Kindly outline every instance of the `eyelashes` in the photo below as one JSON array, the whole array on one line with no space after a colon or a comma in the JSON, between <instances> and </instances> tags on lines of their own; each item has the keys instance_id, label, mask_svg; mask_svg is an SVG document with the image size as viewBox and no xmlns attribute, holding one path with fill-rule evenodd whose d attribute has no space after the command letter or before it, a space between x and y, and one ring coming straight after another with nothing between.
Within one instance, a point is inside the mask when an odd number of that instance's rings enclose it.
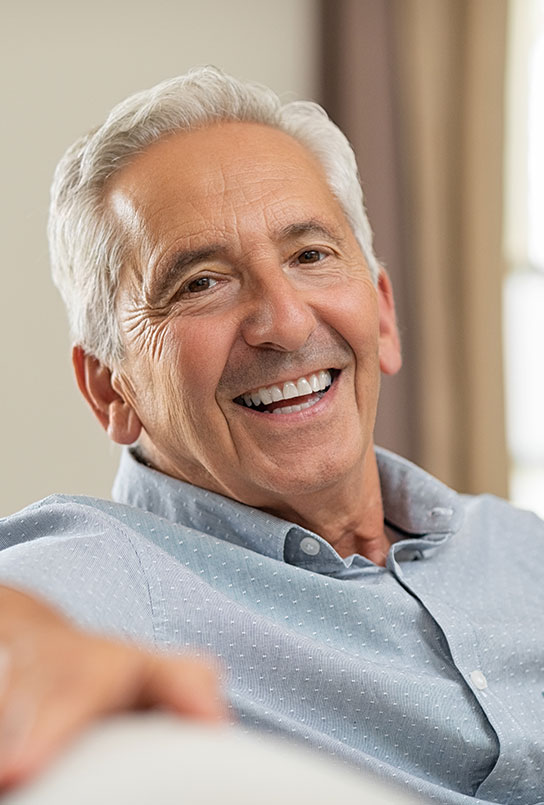
<instances>
[{"instance_id":1,"label":"eyelashes","mask_svg":"<svg viewBox=\"0 0 544 805\"><path fill-rule=\"evenodd\" d=\"M184 284L182 288L183 293L197 294L208 290L218 284L218 280L206 275L192 279Z\"/></svg>"},{"instance_id":2,"label":"eyelashes","mask_svg":"<svg viewBox=\"0 0 544 805\"><path fill-rule=\"evenodd\" d=\"M200 298L204 299L218 291L221 285L227 284L235 275L227 269L223 272L206 271L203 266L201 273L184 280L178 289L173 293L170 304ZM310 247L296 252L285 264L293 268L318 265L324 263L328 263L329 258L339 257L333 250L320 247Z\"/></svg>"},{"instance_id":3,"label":"eyelashes","mask_svg":"<svg viewBox=\"0 0 544 805\"><path fill-rule=\"evenodd\" d=\"M306 249L298 255L296 259L302 264L312 264L320 262L328 255L326 253L318 249Z\"/></svg>"}]
</instances>

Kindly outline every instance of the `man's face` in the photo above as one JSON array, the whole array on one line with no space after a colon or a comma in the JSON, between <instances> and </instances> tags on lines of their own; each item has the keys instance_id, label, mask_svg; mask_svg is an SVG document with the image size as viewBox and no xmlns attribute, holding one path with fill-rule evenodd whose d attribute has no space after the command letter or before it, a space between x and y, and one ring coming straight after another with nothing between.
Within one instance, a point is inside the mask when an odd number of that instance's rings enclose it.
<instances>
[{"instance_id":1,"label":"man's face","mask_svg":"<svg viewBox=\"0 0 544 805\"><path fill-rule=\"evenodd\" d=\"M220 123L192 133L177 133L151 146L114 177L108 202L133 246L131 263L125 267L118 296L118 313L127 353L112 383L129 403L142 425L140 442L147 459L159 470L252 505L276 510L284 499L317 492L359 478L371 447L381 368L393 372L398 366L398 348L392 304L384 279L375 289L362 253L317 161L296 140L270 127L247 123Z\"/></svg>"}]
</instances>

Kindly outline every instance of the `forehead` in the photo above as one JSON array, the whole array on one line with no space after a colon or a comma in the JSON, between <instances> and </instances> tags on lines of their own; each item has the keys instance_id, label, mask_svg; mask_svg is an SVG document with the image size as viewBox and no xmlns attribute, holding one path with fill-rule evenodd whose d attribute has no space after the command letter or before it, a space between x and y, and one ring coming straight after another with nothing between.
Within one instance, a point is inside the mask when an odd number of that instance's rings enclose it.
<instances>
[{"instance_id":1,"label":"forehead","mask_svg":"<svg viewBox=\"0 0 544 805\"><path fill-rule=\"evenodd\" d=\"M158 246L157 239L169 232L177 238L194 238L223 235L246 228L279 227L293 223L294 218L318 218L323 214L341 221L343 217L340 207L329 188L321 165L309 151L291 136L265 125L242 122L216 123L200 130L175 133L150 146L114 177L109 189L109 202L115 215L138 245Z\"/></svg>"}]
</instances>

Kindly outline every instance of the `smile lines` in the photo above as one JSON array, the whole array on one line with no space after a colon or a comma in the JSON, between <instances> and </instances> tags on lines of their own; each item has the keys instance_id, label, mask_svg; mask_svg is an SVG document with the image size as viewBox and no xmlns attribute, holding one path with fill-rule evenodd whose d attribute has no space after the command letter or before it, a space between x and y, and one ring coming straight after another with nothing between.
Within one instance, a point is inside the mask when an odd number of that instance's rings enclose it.
<instances>
[{"instance_id":1,"label":"smile lines","mask_svg":"<svg viewBox=\"0 0 544 805\"><path fill-rule=\"evenodd\" d=\"M330 370L322 370L307 377L303 376L293 381L288 381L281 385L274 385L260 388L254 392L242 394L234 401L251 408L265 408L272 413L291 413L313 405L321 398L322 394L333 382ZM300 397L306 397L312 395L311 399L292 406L276 406L273 404Z\"/></svg>"}]
</instances>

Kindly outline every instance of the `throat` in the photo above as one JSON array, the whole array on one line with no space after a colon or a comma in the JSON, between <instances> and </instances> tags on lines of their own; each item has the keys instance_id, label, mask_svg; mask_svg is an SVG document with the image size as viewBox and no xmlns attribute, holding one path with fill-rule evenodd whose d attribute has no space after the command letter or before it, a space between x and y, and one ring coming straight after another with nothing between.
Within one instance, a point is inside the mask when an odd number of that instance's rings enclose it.
<instances>
[{"instance_id":1,"label":"throat","mask_svg":"<svg viewBox=\"0 0 544 805\"><path fill-rule=\"evenodd\" d=\"M263 508L281 518L296 523L320 536L328 542L343 559L356 553L381 567L385 566L391 543L385 529L383 504L380 481L373 445L371 443L366 450L363 464L336 482L323 486L309 494L300 494L287 500L283 498L277 507Z\"/></svg>"},{"instance_id":2,"label":"throat","mask_svg":"<svg viewBox=\"0 0 544 805\"><path fill-rule=\"evenodd\" d=\"M383 533L372 537L356 537L345 540L340 540L337 544L333 546L339 555L343 558L356 554L364 557L378 566L385 567L388 553L390 548L390 543L384 531Z\"/></svg>"}]
</instances>

